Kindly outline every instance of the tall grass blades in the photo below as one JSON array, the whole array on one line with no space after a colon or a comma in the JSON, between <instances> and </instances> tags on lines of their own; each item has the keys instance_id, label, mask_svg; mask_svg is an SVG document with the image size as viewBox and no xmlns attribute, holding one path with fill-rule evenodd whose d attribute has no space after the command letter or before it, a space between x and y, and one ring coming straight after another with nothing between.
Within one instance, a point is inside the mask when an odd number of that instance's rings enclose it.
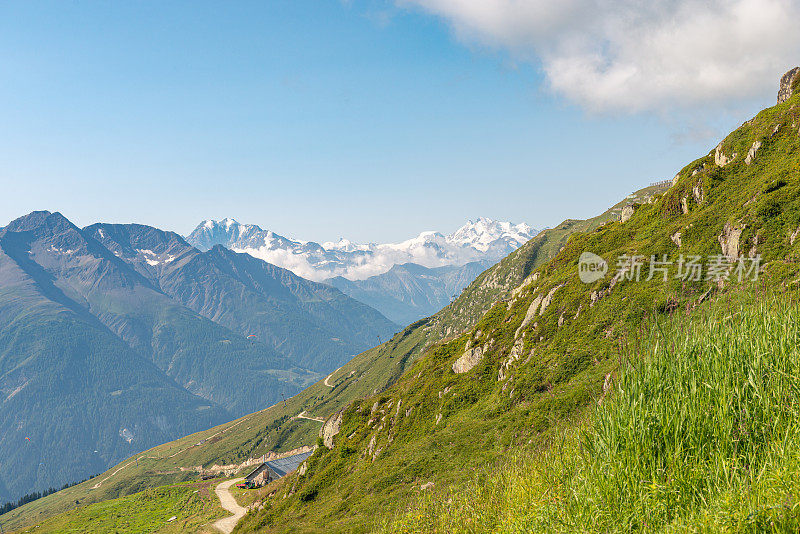
<instances>
[{"instance_id":1,"label":"tall grass blades","mask_svg":"<svg viewBox=\"0 0 800 534\"><path fill-rule=\"evenodd\" d=\"M670 332L657 331L652 335L650 352L634 366L622 367L613 400L598 410L594 424L579 436L583 472L564 488L568 505L564 510L575 519L562 518L566 524L600 530L615 529L642 530L680 523L700 509L719 507L714 498L728 493L743 499L736 506L745 516L720 509L719 527L738 529L791 515L792 507L782 509L764 501L761 492L767 475L779 472L783 463L798 453L797 440L800 436L800 351L798 347L800 308L782 301L740 307L734 312L723 305L693 328L689 320L670 325ZM786 502L793 501L796 519L797 495L787 491ZM792 485L793 480L785 480L784 488Z\"/></svg>"},{"instance_id":2,"label":"tall grass blades","mask_svg":"<svg viewBox=\"0 0 800 534\"><path fill-rule=\"evenodd\" d=\"M704 316L678 317L650 328L643 343L630 343L639 351L624 353L611 391L582 427L565 432L563 439L535 456L520 456L504 468L447 496L449 500L428 498L386 528L391 531L540 532L800 532L800 305L786 297L717 302Z\"/></svg>"}]
</instances>

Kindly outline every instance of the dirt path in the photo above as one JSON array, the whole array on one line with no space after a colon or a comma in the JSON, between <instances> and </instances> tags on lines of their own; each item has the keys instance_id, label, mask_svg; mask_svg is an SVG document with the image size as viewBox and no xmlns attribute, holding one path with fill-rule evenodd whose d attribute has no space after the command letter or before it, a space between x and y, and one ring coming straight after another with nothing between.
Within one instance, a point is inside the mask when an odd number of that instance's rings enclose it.
<instances>
[{"instance_id":1,"label":"dirt path","mask_svg":"<svg viewBox=\"0 0 800 534\"><path fill-rule=\"evenodd\" d=\"M311 420L323 423L326 422L324 418L315 417L306 415L306 411L303 411L295 417L302 419Z\"/></svg>"},{"instance_id":2,"label":"dirt path","mask_svg":"<svg viewBox=\"0 0 800 534\"><path fill-rule=\"evenodd\" d=\"M214 527L226 534L231 533L239 521L246 513L246 509L239 505L229 490L231 486L243 480L243 478L237 478L220 483L214 490L220 500L222 507L235 515L233 515L219 520L214 523Z\"/></svg>"},{"instance_id":3,"label":"dirt path","mask_svg":"<svg viewBox=\"0 0 800 534\"><path fill-rule=\"evenodd\" d=\"M332 372L325 378L324 383L325 386L333 388L334 386L329 383L329 381L331 378L340 368L338 368Z\"/></svg>"}]
</instances>

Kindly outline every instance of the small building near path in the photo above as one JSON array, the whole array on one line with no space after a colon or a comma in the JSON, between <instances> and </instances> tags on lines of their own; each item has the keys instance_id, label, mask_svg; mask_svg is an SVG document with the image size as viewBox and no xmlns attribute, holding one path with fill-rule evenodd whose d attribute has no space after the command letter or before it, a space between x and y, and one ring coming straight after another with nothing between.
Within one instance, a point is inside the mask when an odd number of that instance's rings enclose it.
<instances>
[{"instance_id":1,"label":"small building near path","mask_svg":"<svg viewBox=\"0 0 800 534\"><path fill-rule=\"evenodd\" d=\"M294 471L306 459L311 456L312 452L306 452L262 463L246 476L243 484L250 488L263 486Z\"/></svg>"}]
</instances>

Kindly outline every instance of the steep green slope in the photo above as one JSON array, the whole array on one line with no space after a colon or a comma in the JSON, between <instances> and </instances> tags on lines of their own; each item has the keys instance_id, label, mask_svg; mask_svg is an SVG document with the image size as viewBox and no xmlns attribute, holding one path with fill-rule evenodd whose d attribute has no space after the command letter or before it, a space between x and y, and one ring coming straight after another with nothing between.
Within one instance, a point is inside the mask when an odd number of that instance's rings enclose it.
<instances>
[{"instance_id":1,"label":"steep green slope","mask_svg":"<svg viewBox=\"0 0 800 534\"><path fill-rule=\"evenodd\" d=\"M795 401L800 393L800 344L798 291L790 295L742 295L734 300L719 299L702 312L648 325L635 348L630 346L622 352L625 363L584 426L556 437L550 447L535 454L517 454L498 470L485 472L433 498L422 499L385 526L388 532L629 532L633 531L724 532L798 532L800 525L800 405Z\"/></svg>"},{"instance_id":2,"label":"steep green slope","mask_svg":"<svg viewBox=\"0 0 800 534\"><path fill-rule=\"evenodd\" d=\"M536 267L554 258L574 233L591 231L608 222L619 219L623 206L645 203L655 195L664 192L668 187L664 185L652 185L631 194L598 216L586 220L568 219L551 229L544 230L492 268L483 273L467 287L456 301L434 316L429 327L442 338L457 334L472 326L498 301L506 298L530 276Z\"/></svg>"},{"instance_id":3,"label":"steep green slope","mask_svg":"<svg viewBox=\"0 0 800 534\"><path fill-rule=\"evenodd\" d=\"M760 254L760 284L774 288L796 280L800 267L795 260L800 242L795 241L800 223L800 95L795 94L789 101L766 110L727 137L718 148L682 169L666 193L627 211L624 222L611 222L586 233L572 234L551 260L533 270L505 301L493 304L474 327L461 334L458 320L446 327L453 338L431 348L391 387L375 396L353 402L343 412L332 450L322 446L308 462L308 470L287 480L284 488L261 512L246 517L239 531L367 531L377 516L394 513L428 481L444 487L462 480L466 474L491 464L510 451L537 445L561 423L572 418L603 392L603 385L619 366L619 347L648 317L691 312L701 303L720 294L752 288L737 281L738 260L746 270L754 266L750 258ZM602 255L609 264L608 272L589 284L578 278L579 257L586 251ZM688 264L677 260L700 255L704 274L698 279L675 278ZM661 260L666 253L674 262L665 278L660 272L648 280L650 258ZM646 258L642 276L637 278L637 256ZM725 263L726 269L714 273L713 264Z\"/></svg>"}]
</instances>

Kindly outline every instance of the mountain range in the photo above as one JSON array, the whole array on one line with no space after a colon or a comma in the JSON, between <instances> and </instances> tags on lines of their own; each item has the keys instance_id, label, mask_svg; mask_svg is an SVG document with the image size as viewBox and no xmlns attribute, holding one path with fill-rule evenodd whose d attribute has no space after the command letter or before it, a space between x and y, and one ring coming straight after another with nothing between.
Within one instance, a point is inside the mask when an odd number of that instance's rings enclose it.
<instances>
[{"instance_id":1,"label":"mountain range","mask_svg":"<svg viewBox=\"0 0 800 534\"><path fill-rule=\"evenodd\" d=\"M464 225L451 234L427 231L400 243L360 244L344 239L334 242L320 243L291 239L251 224L241 224L230 217L221 221L209 220L201 222L185 240L200 250L207 250L217 244L238 252L245 252L311 280L321 281L339 276L351 280L360 280L385 273L396 265L412 263L429 268L448 266L460 266L477 261L495 263L532 238L538 232L525 223L515 224L481 217Z\"/></svg>"},{"instance_id":2,"label":"mountain range","mask_svg":"<svg viewBox=\"0 0 800 534\"><path fill-rule=\"evenodd\" d=\"M237 252L245 253L290 270L305 278L321 281L374 308L396 323L406 325L433 314L451 301L480 273L527 242L538 232L525 223L515 224L481 217L475 221L470 221L451 234L446 235L438 232L423 232L416 237L399 243L377 244L357 244L345 239L321 244L290 239L253 225L241 224L230 217L221 221L205 220L185 239L201 251L220 245Z\"/></svg>"},{"instance_id":3,"label":"mountain range","mask_svg":"<svg viewBox=\"0 0 800 534\"><path fill-rule=\"evenodd\" d=\"M0 230L0 427L0 501L80 479L144 448L268 406L293 394L358 353L392 334L398 327L375 310L326 285L305 280L284 269L218 246L201 253L176 234L145 226L98 224L80 229L59 213L42 212L21 217Z\"/></svg>"}]
</instances>

